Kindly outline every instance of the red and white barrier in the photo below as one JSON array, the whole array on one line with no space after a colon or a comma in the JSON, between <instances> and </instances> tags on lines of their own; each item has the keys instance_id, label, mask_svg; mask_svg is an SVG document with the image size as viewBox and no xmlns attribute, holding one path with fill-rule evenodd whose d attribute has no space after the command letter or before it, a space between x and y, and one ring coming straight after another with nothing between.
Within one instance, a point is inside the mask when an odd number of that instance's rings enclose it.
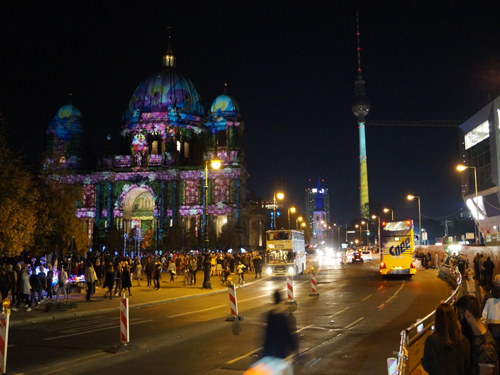
<instances>
[{"instance_id":1,"label":"red and white barrier","mask_svg":"<svg viewBox=\"0 0 500 375\"><path fill-rule=\"evenodd\" d=\"M238 314L238 307L237 302L236 289L234 284L228 286L230 303L231 316L237 316Z\"/></svg>"},{"instance_id":2,"label":"red and white barrier","mask_svg":"<svg viewBox=\"0 0 500 375\"><path fill-rule=\"evenodd\" d=\"M8 342L9 322L10 314L4 315L0 316L0 366L1 366L0 370L1 374L6 372L7 355Z\"/></svg>"},{"instance_id":3,"label":"red and white barrier","mask_svg":"<svg viewBox=\"0 0 500 375\"><path fill-rule=\"evenodd\" d=\"M129 307L128 298L124 297L120 299L120 327L121 333L120 331L121 342L126 346L129 341Z\"/></svg>"},{"instance_id":4,"label":"red and white barrier","mask_svg":"<svg viewBox=\"0 0 500 375\"><path fill-rule=\"evenodd\" d=\"M290 276L288 277L287 278L287 286L288 300L293 300L293 278L294 277Z\"/></svg>"},{"instance_id":5,"label":"red and white barrier","mask_svg":"<svg viewBox=\"0 0 500 375\"><path fill-rule=\"evenodd\" d=\"M311 289L312 291L309 296L317 296L320 294L318 293L317 292L317 287L316 276L314 272L312 272L311 275Z\"/></svg>"}]
</instances>

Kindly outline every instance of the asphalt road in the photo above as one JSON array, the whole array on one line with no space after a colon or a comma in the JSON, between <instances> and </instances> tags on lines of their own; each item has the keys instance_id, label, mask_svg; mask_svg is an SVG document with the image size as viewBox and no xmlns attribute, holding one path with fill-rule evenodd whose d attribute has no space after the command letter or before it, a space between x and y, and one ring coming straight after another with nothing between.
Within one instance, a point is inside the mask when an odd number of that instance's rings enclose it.
<instances>
[{"instance_id":1,"label":"asphalt road","mask_svg":"<svg viewBox=\"0 0 500 375\"><path fill-rule=\"evenodd\" d=\"M136 374L149 372L175 374L202 374L214 369L235 370L234 374L242 373L252 363L259 359L266 313L272 308L270 294L278 288L285 292L285 280L275 279L237 289L239 313L245 320L232 322L225 321L230 312L228 293L222 293L130 310L130 350L112 354L105 350L119 345L119 317L115 314L102 314L10 328L7 373L45 374ZM376 269L376 261L363 264L333 265L322 265L317 276L319 297L308 297L311 290L308 276L295 280L294 290L298 308L294 313L301 354L297 361L296 374L386 374L386 358L399 348L400 330L426 315L449 295L449 287L437 277L437 270L420 271L411 279L396 279L382 280Z\"/></svg>"}]
</instances>

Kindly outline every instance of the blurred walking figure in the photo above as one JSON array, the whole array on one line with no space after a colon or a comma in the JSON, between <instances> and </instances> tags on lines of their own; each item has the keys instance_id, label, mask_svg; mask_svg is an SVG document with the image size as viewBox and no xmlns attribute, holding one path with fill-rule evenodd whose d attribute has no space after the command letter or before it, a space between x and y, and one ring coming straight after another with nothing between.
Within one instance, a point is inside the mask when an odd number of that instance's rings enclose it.
<instances>
[{"instance_id":1,"label":"blurred walking figure","mask_svg":"<svg viewBox=\"0 0 500 375\"><path fill-rule=\"evenodd\" d=\"M67 288L68 276L63 266L59 275L59 277L58 286L56 294L56 302L58 302L59 297L62 288L62 290L64 294L65 301L68 297L67 292Z\"/></svg>"},{"instance_id":2,"label":"blurred walking figure","mask_svg":"<svg viewBox=\"0 0 500 375\"><path fill-rule=\"evenodd\" d=\"M119 292L119 295L121 295L123 290L127 290L128 288L129 296L132 296L131 291L131 278L130 269L128 265L125 265L122 272L121 279L121 288Z\"/></svg>"},{"instance_id":3,"label":"blurred walking figure","mask_svg":"<svg viewBox=\"0 0 500 375\"><path fill-rule=\"evenodd\" d=\"M105 278L103 286L103 288L108 288L108 292L104 293L104 298L109 292L109 299L112 299L113 295L114 277L114 269L111 262L110 262L106 271Z\"/></svg>"},{"instance_id":4,"label":"blurred walking figure","mask_svg":"<svg viewBox=\"0 0 500 375\"><path fill-rule=\"evenodd\" d=\"M278 290L274 294L274 300L275 308L268 314L263 353L264 358L267 356L280 358L284 359L298 349L298 346L296 338L292 333L292 329L288 320L284 313L280 309L281 296Z\"/></svg>"}]
</instances>

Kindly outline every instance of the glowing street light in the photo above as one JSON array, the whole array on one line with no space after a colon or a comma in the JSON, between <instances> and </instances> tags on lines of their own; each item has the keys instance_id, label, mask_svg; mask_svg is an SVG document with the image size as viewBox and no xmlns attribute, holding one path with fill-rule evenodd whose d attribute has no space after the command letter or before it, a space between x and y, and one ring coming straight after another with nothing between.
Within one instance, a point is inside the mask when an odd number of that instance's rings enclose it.
<instances>
[{"instance_id":1,"label":"glowing street light","mask_svg":"<svg viewBox=\"0 0 500 375\"><path fill-rule=\"evenodd\" d=\"M293 213L297 212L296 211L296 208L295 207L291 207L289 208L288 209L288 229L292 229L290 227L290 212Z\"/></svg>"},{"instance_id":2,"label":"glowing street light","mask_svg":"<svg viewBox=\"0 0 500 375\"><path fill-rule=\"evenodd\" d=\"M302 222L303 221L303 217L301 216L300 216L296 218L296 227L294 228L299 229L299 225L298 222Z\"/></svg>"},{"instance_id":3,"label":"glowing street light","mask_svg":"<svg viewBox=\"0 0 500 375\"><path fill-rule=\"evenodd\" d=\"M209 250L209 245L208 222L208 160L206 160L205 171L205 202L204 221L205 241L204 264L205 268L204 272L204 276L203 289L211 289L210 275L211 265ZM211 160L211 167L215 170L220 168L222 162L216 157Z\"/></svg>"},{"instance_id":4,"label":"glowing street light","mask_svg":"<svg viewBox=\"0 0 500 375\"><path fill-rule=\"evenodd\" d=\"M420 202L420 198L419 196L409 195L407 197L408 200L413 200L416 198L418 199L418 203L419 219L419 244L422 245L421 234L421 215Z\"/></svg>"},{"instance_id":5,"label":"glowing street light","mask_svg":"<svg viewBox=\"0 0 500 375\"><path fill-rule=\"evenodd\" d=\"M376 215L372 215L372 219L378 219L378 247L381 252L381 245L380 240L381 240L380 223L380 216Z\"/></svg>"},{"instance_id":6,"label":"glowing street light","mask_svg":"<svg viewBox=\"0 0 500 375\"><path fill-rule=\"evenodd\" d=\"M386 213L388 213L390 210L391 214L391 221L394 221L393 209L386 208L385 207L383 211Z\"/></svg>"},{"instance_id":7,"label":"glowing street light","mask_svg":"<svg viewBox=\"0 0 500 375\"><path fill-rule=\"evenodd\" d=\"M274 193L273 200L273 207L274 211L273 216L274 229L276 229L276 223L277 219L276 214L276 204L277 206L276 199L282 200L283 198L284 200L284 194L281 192L277 192L279 193Z\"/></svg>"}]
</instances>

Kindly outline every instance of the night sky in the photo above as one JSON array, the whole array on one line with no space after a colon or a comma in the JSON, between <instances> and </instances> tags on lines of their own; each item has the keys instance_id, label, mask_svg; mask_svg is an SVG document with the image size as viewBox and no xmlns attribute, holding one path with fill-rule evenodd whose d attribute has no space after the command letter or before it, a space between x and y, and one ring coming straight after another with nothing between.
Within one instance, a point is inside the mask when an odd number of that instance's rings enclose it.
<instances>
[{"instance_id":1,"label":"night sky","mask_svg":"<svg viewBox=\"0 0 500 375\"><path fill-rule=\"evenodd\" d=\"M233 2L227 1L61 1L3 2L0 6L0 104L11 125L11 147L17 150L22 147L29 161L34 163L44 149L47 124L61 106L68 102L68 93L73 92L73 104L83 112L85 130L93 134L95 154L101 150L108 132L117 146L122 116L136 87L147 77L161 67L168 40L167 26L173 25L172 41L178 69L193 81L208 109L228 82L228 92L238 100L245 123L244 141L247 160L249 194L270 197L281 176L288 203L302 207L304 188L317 185L318 176L329 189L332 221L345 223L359 216L359 142L356 118L351 112L357 68L356 47L356 9L359 8L363 76L372 108L367 120L464 120L500 93L500 2L496 1L449 1L381 1ZM417 221L417 204L406 200L408 193L421 196L422 215L438 218L446 217L463 207L459 175L454 168L459 159L459 128L429 127L425 128L367 126L368 177L370 201L394 207L396 216L408 215Z\"/></svg>"}]
</instances>

